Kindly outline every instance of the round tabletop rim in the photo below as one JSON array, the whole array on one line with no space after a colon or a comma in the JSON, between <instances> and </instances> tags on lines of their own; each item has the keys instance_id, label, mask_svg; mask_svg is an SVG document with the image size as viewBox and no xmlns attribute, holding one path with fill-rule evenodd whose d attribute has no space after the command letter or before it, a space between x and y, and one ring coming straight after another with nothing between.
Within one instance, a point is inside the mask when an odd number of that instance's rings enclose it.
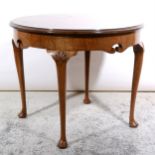
<instances>
[{"instance_id":1,"label":"round tabletop rim","mask_svg":"<svg viewBox=\"0 0 155 155\"><path fill-rule=\"evenodd\" d=\"M136 25L124 27L114 28L109 28L101 29L103 28L97 29L69 29L64 29L50 28L52 29L46 28L42 28L31 26L20 25L15 23L15 21L21 18L23 18L22 17L14 19L10 22L10 26L15 29L19 31L25 32L28 33L42 34L51 35L104 35L121 34L134 32L143 28L145 26L141 23Z\"/></svg>"}]
</instances>

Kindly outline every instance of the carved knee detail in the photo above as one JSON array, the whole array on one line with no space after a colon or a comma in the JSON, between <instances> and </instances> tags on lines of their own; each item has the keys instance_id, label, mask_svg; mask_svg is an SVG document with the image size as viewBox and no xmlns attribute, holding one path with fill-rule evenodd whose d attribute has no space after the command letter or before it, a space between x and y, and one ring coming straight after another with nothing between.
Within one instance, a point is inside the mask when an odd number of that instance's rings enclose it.
<instances>
[{"instance_id":1,"label":"carved knee detail","mask_svg":"<svg viewBox=\"0 0 155 155\"><path fill-rule=\"evenodd\" d=\"M56 52L52 53L52 56L55 61L66 61L70 59L71 57L76 55L78 53L74 51L65 52L59 51L60 52Z\"/></svg>"},{"instance_id":2,"label":"carved knee detail","mask_svg":"<svg viewBox=\"0 0 155 155\"><path fill-rule=\"evenodd\" d=\"M138 53L143 53L144 51L144 44L142 43L140 43L135 45L134 44L133 49L135 54Z\"/></svg>"},{"instance_id":3,"label":"carved knee detail","mask_svg":"<svg viewBox=\"0 0 155 155\"><path fill-rule=\"evenodd\" d=\"M65 52L57 52L51 56L53 57L53 58L56 62L61 61L66 61L70 58L69 57Z\"/></svg>"}]
</instances>

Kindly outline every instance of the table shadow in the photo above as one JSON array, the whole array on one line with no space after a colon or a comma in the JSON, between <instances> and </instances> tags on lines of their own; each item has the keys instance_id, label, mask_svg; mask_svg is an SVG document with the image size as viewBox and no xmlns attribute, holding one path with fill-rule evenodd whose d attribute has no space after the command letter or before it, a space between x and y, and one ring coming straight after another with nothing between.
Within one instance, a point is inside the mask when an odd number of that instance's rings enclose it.
<instances>
[{"instance_id":1,"label":"table shadow","mask_svg":"<svg viewBox=\"0 0 155 155\"><path fill-rule=\"evenodd\" d=\"M111 107L108 107L108 105L103 103L103 101L100 101L95 95L91 94L91 99L92 97L93 103L94 101L96 105L100 108L106 111L112 116L116 119L120 121L124 124L128 126L129 126L128 122L125 121L121 116L117 114L113 111L109 108Z\"/></svg>"},{"instance_id":2,"label":"table shadow","mask_svg":"<svg viewBox=\"0 0 155 155\"><path fill-rule=\"evenodd\" d=\"M84 88L84 82L85 84L84 75L85 61L84 56L84 52L79 52L76 56L71 58L69 62L67 68L68 66L67 73L67 88L70 88L70 90L83 90ZM91 52L90 65L90 76L89 74L90 80L90 89L92 89L95 85L98 79L100 72L100 70L104 63L105 57L105 53L103 52L97 51L93 51L95 52Z\"/></svg>"},{"instance_id":3,"label":"table shadow","mask_svg":"<svg viewBox=\"0 0 155 155\"><path fill-rule=\"evenodd\" d=\"M33 112L28 114L28 117L30 117L37 114L38 113L48 110L49 108L53 108L55 106L59 104L59 100L56 100L56 101L51 104L50 104L39 109ZM78 91L71 94L67 95L66 96L66 100L70 100L69 99L82 94L84 92Z\"/></svg>"}]
</instances>

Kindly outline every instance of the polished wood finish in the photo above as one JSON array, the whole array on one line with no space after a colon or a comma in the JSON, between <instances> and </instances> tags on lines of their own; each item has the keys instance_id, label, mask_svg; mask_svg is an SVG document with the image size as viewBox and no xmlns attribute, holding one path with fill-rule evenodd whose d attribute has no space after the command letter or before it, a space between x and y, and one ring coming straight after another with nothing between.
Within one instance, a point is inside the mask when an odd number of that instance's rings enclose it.
<instances>
[{"instance_id":1,"label":"polished wood finish","mask_svg":"<svg viewBox=\"0 0 155 155\"><path fill-rule=\"evenodd\" d=\"M58 145L59 148L63 148L62 149L67 147L66 132L66 94L65 96L66 88L66 69L67 61L70 60L68 59L76 54L72 53L74 54L68 53L70 54L63 52L57 52L52 55L52 56L55 61L57 70L58 84L59 99L60 105L60 120L61 124L60 122L61 127L60 138Z\"/></svg>"},{"instance_id":2,"label":"polished wood finish","mask_svg":"<svg viewBox=\"0 0 155 155\"><path fill-rule=\"evenodd\" d=\"M91 102L89 98L89 75L90 61L90 51L85 51L85 93L84 102L85 104L89 104Z\"/></svg>"},{"instance_id":3,"label":"polished wood finish","mask_svg":"<svg viewBox=\"0 0 155 155\"><path fill-rule=\"evenodd\" d=\"M55 59L57 69L58 83L59 98L60 102L60 115L61 129L61 133L60 140L58 144L59 147L61 148L65 148L67 147L66 134L66 102L65 104L66 100L66 94L65 96L66 88L66 65L68 58L68 56L63 52L59 52L54 55L53 56L54 61Z\"/></svg>"},{"instance_id":4,"label":"polished wood finish","mask_svg":"<svg viewBox=\"0 0 155 155\"><path fill-rule=\"evenodd\" d=\"M103 51L112 54L116 52L123 53L128 47L133 47L135 55L135 59L133 77L131 98L130 111L129 123L130 127L137 127L137 122L135 121L134 114L136 95L137 90L141 71L143 54L144 51L143 46L140 42L140 30L142 27L142 25L135 25L128 27L124 27L105 28L101 23L100 27L94 27L103 21L99 20L97 24L93 25L95 21L88 22L86 26L85 24L79 26L75 21L70 25L64 25L66 26L59 25L62 21L56 20L55 18L47 16L44 23L42 18L34 20L35 17L25 18L16 19L11 22L11 25L14 29L13 44L15 56L16 63L20 84L22 100L22 111L19 117L26 117L26 110L25 87L24 79L23 58L23 50L30 47L46 49L47 52L52 54L52 56L56 64L57 69L58 81L59 96L60 106L60 139L58 144L59 148L67 148L66 131L66 100L65 96L66 86L66 68L67 62L71 57L75 55L79 52L84 51L85 53L85 94L84 103L90 103L89 94L89 76L90 56L90 52ZM68 24L72 22L66 22L68 19L63 18L64 23ZM49 17L51 20L46 21ZM77 21L79 22L79 18Z\"/></svg>"},{"instance_id":5,"label":"polished wood finish","mask_svg":"<svg viewBox=\"0 0 155 155\"><path fill-rule=\"evenodd\" d=\"M113 19L110 19L102 15L98 16L92 15L76 15L74 14L70 15L65 14L61 15L44 15L32 16L17 18L10 22L10 25L16 29L20 30L19 31L38 34L47 34L57 36L93 36L106 35L110 35L128 33L141 29L144 25L139 24L140 22L136 20L127 20L124 22L122 22L124 17L122 18L117 17L117 20Z\"/></svg>"},{"instance_id":6,"label":"polished wood finish","mask_svg":"<svg viewBox=\"0 0 155 155\"><path fill-rule=\"evenodd\" d=\"M108 53L112 54L116 52L122 52L126 50L129 47L139 43L139 37L140 33L139 30L135 31L131 33L117 34L112 35L98 36L92 37L90 36L86 37L81 37L77 36L73 37L63 36L65 37L60 36L42 35L38 34L28 33L22 32L15 29L14 32L14 40L17 45L17 41L20 40L22 41L22 48L26 48L30 47L46 49L51 52L52 51L84 51L82 50L89 51L94 51L94 52L98 50L100 51L102 50ZM115 45L115 49L114 47Z\"/></svg>"},{"instance_id":7,"label":"polished wood finish","mask_svg":"<svg viewBox=\"0 0 155 155\"><path fill-rule=\"evenodd\" d=\"M16 65L18 75L20 87L21 94L22 104L22 109L20 113L18 114L19 118L25 118L27 115L26 98L25 89L25 84L24 71L23 56L23 51L21 47L21 42L16 43L18 44L17 47L12 39L13 50L14 48L14 54Z\"/></svg>"},{"instance_id":8,"label":"polished wood finish","mask_svg":"<svg viewBox=\"0 0 155 155\"><path fill-rule=\"evenodd\" d=\"M130 127L133 127L134 128L138 126L138 124L135 120L134 115L135 103L136 99L136 95L138 87L138 85L140 77L142 65L143 59L144 48L142 43L135 45L133 47L135 57L134 64L133 78L132 83L132 90L131 97L130 112L129 123Z\"/></svg>"}]
</instances>

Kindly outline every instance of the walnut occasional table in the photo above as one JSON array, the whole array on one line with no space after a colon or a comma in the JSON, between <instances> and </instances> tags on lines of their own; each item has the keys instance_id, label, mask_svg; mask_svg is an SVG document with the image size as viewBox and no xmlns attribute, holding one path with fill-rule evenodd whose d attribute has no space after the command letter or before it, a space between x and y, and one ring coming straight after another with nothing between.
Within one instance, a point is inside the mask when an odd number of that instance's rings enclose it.
<instances>
[{"instance_id":1,"label":"walnut occasional table","mask_svg":"<svg viewBox=\"0 0 155 155\"><path fill-rule=\"evenodd\" d=\"M25 86L24 76L23 55L23 49L30 47L46 49L48 53L52 53L52 56L56 64L57 70L58 80L58 84L60 107L60 122L61 126L60 139L58 144L59 148L67 148L66 131L66 102L65 104L66 97L65 93L66 89L66 65L69 59L74 56L79 52L84 51L85 57L85 94L84 103L90 103L89 94L89 72L90 56L90 52L103 51L112 54L116 52L124 52L127 48L132 46L135 55L132 87L129 122L129 126L134 128L138 126L138 124L135 120L134 116L134 112L136 96L140 75L141 71L144 49L139 36L142 25L140 24L127 25L123 24L121 26L116 22L112 22L116 24L114 25L111 24L108 19L90 16L64 15L42 15L38 16L23 17L13 20L10 24L14 29L14 34L12 42L14 50L15 59L19 80L21 93L22 103L22 109L18 116L21 118L25 118L27 115L26 101Z\"/></svg>"}]
</instances>

